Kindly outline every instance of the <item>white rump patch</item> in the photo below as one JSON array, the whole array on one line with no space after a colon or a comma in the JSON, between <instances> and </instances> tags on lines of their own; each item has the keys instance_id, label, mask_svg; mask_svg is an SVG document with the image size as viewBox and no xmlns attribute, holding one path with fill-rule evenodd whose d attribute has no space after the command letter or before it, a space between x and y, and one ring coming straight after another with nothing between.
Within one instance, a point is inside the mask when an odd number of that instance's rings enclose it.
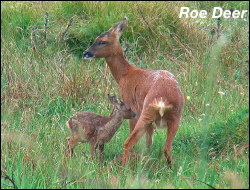
<instances>
[{"instance_id":1,"label":"white rump patch","mask_svg":"<svg viewBox=\"0 0 250 190\"><path fill-rule=\"evenodd\" d=\"M155 70L157 71L152 71L152 72L149 76L153 78L153 80L158 80L160 78L168 78L169 80L176 81L177 83L175 76L173 74L166 70Z\"/></svg>"}]
</instances>

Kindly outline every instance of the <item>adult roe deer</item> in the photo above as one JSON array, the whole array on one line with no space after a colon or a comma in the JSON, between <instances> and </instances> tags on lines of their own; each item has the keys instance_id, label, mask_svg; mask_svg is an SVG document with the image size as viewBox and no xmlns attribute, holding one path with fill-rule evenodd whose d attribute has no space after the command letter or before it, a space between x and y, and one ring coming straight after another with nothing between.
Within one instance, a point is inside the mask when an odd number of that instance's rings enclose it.
<instances>
[{"instance_id":1,"label":"adult roe deer","mask_svg":"<svg viewBox=\"0 0 250 190\"><path fill-rule=\"evenodd\" d=\"M125 17L106 32L103 33L95 39L95 41L83 54L83 58L105 58L112 74L119 86L122 99L139 117L139 118L130 119L130 134L124 144L124 150L122 156L122 163L125 167L128 158L129 152L142 135L146 132L146 143L147 147L150 147L152 143L152 135L154 130L153 123L155 123L159 128L167 127L168 134L164 148L164 151L168 164L172 164L172 142L178 129L184 104L184 98L178 85L178 83L174 75L165 70L157 70L141 69L131 65L129 63L124 56L119 40L120 37L127 25L127 18Z\"/></svg>"},{"instance_id":2,"label":"adult roe deer","mask_svg":"<svg viewBox=\"0 0 250 190\"><path fill-rule=\"evenodd\" d=\"M99 159L101 163L103 160L104 144L110 141L116 132L120 127L124 119L129 119L133 118L137 115L122 102L118 100L115 96L108 95L110 101L114 106L113 110L109 117L101 116L97 114L86 112L80 112L75 115L68 120L66 124L70 130L71 136L68 140L68 144L66 149L66 153L73 155L73 150L76 145L83 142L88 142L90 145L90 149L91 157L93 157L98 146L99 149Z\"/></svg>"}]
</instances>

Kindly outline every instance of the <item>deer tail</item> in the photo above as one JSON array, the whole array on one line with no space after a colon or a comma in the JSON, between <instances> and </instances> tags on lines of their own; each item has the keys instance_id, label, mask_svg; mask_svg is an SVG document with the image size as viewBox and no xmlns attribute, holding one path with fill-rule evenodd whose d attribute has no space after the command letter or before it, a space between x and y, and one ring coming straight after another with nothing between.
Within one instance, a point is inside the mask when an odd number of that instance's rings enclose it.
<instances>
[{"instance_id":1,"label":"deer tail","mask_svg":"<svg viewBox=\"0 0 250 190\"><path fill-rule=\"evenodd\" d=\"M167 100L163 100L162 96L161 98L157 98L152 102L154 103L150 104L151 107L160 114L160 115L162 118L165 114L166 113L173 108L173 105L168 102Z\"/></svg>"}]
</instances>

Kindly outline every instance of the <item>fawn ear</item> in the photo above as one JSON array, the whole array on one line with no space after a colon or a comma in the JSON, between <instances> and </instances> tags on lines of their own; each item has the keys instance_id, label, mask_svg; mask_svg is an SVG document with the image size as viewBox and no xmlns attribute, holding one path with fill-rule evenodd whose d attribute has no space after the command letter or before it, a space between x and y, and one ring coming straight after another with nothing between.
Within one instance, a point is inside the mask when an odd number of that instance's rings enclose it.
<instances>
[{"instance_id":1,"label":"fawn ear","mask_svg":"<svg viewBox=\"0 0 250 190\"><path fill-rule=\"evenodd\" d=\"M116 97L114 96L110 96L112 95L108 94L108 97L111 103L111 104L116 105L117 103Z\"/></svg>"},{"instance_id":2,"label":"fawn ear","mask_svg":"<svg viewBox=\"0 0 250 190\"><path fill-rule=\"evenodd\" d=\"M119 102L120 106L124 106L125 105L124 102L121 101L121 99L118 99L118 104Z\"/></svg>"},{"instance_id":3,"label":"fawn ear","mask_svg":"<svg viewBox=\"0 0 250 190\"><path fill-rule=\"evenodd\" d=\"M127 25L127 17L124 17L121 21L117 23L111 28L110 28L109 32L111 32L115 34L116 34L117 38L119 39L125 29L126 29Z\"/></svg>"}]
</instances>

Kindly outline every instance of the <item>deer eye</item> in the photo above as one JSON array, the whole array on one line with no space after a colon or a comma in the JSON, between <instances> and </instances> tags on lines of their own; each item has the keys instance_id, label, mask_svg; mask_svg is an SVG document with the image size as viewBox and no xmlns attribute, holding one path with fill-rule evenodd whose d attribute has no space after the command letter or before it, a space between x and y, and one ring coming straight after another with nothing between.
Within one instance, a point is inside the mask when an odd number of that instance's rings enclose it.
<instances>
[{"instance_id":1,"label":"deer eye","mask_svg":"<svg viewBox=\"0 0 250 190\"><path fill-rule=\"evenodd\" d=\"M109 43L105 41L101 41L100 43L99 41L99 45L105 45Z\"/></svg>"}]
</instances>

